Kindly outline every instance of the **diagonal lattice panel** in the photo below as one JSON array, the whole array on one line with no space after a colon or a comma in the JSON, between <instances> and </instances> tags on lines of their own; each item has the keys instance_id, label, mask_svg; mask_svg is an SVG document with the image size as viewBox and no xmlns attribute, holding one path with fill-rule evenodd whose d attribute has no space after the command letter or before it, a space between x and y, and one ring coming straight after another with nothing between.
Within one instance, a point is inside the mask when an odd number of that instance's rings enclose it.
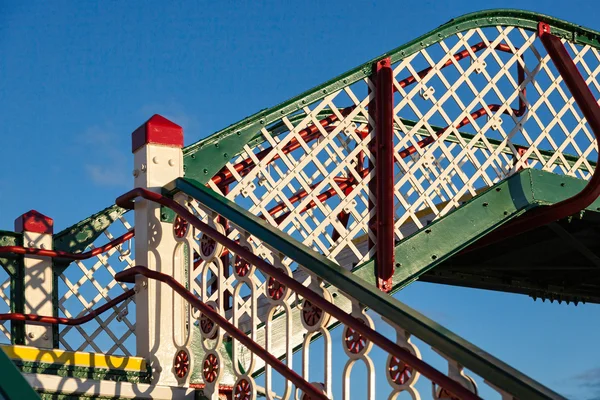
<instances>
[{"instance_id":1,"label":"diagonal lattice panel","mask_svg":"<svg viewBox=\"0 0 600 400\"><path fill-rule=\"evenodd\" d=\"M123 293L128 289L125 284L116 282L113 275L134 265L133 240L85 261L75 261L59 276L59 316L70 318L81 316ZM135 308L134 296L83 325L77 326L61 326L59 334L60 345L67 350L101 352L100 353L130 355L135 354ZM133 229L126 218L133 215L125 214L112 224L86 251L94 249Z\"/></svg>"},{"instance_id":2,"label":"diagonal lattice panel","mask_svg":"<svg viewBox=\"0 0 600 400\"><path fill-rule=\"evenodd\" d=\"M0 313L6 313L10 312L10 300L11 280L9 274L3 269L5 268L0 268ZM0 344L5 344L11 342L11 325L10 321L6 320L0 322Z\"/></svg>"}]
</instances>

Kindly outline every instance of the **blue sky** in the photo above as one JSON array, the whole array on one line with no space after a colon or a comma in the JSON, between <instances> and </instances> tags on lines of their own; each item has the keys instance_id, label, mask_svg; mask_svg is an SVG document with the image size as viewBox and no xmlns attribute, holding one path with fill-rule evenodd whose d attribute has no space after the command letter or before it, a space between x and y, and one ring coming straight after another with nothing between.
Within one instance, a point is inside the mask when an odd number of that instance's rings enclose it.
<instances>
[{"instance_id":1,"label":"blue sky","mask_svg":"<svg viewBox=\"0 0 600 400\"><path fill-rule=\"evenodd\" d=\"M0 0L0 109L3 166L0 171L0 229L12 230L15 217L32 208L54 218L57 231L107 206L132 185L131 170L130 133L153 113L160 113L183 126L187 145L252 113L285 100L432 29L454 17L483 8L477 1L398 1L258 2L254 1L180 2L176 5L156 1L134 2L25 2ZM397 297L500 358L571 398L600 399L600 352L595 334L600 328L597 305L571 306L534 302L528 297L415 283ZM597 14L600 7L592 1L487 1L485 8L520 8L544 13L600 30Z\"/></svg>"}]
</instances>

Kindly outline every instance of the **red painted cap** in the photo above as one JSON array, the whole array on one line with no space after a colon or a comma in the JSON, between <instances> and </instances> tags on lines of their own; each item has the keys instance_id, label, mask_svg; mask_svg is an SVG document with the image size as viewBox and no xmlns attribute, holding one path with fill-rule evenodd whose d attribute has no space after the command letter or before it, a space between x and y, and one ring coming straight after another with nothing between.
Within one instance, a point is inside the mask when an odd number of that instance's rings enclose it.
<instances>
[{"instance_id":1,"label":"red painted cap","mask_svg":"<svg viewBox=\"0 0 600 400\"><path fill-rule=\"evenodd\" d=\"M37 233L49 234L53 234L53 219L46 216L42 214L35 210L30 211L25 213L19 217L15 221L15 232L21 233L25 231Z\"/></svg>"},{"instance_id":2,"label":"red painted cap","mask_svg":"<svg viewBox=\"0 0 600 400\"><path fill-rule=\"evenodd\" d=\"M134 152L141 147L151 143L166 146L183 148L183 128L160 115L156 114L133 132L132 137L132 152Z\"/></svg>"}]
</instances>

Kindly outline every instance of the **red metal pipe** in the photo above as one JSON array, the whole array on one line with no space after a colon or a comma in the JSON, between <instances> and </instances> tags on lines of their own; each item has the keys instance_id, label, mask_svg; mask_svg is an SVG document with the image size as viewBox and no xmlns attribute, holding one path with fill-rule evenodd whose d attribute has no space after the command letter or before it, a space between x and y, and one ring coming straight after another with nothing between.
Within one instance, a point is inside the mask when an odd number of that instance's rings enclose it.
<instances>
[{"instance_id":1,"label":"red metal pipe","mask_svg":"<svg viewBox=\"0 0 600 400\"><path fill-rule=\"evenodd\" d=\"M117 246L134 237L135 234L133 228L132 230L119 237L100 247L95 248L87 252L81 253L70 253L62 251L31 248L20 246L0 246L0 254L5 254L32 255L63 259L76 260L85 260L107 251Z\"/></svg>"},{"instance_id":2,"label":"red metal pipe","mask_svg":"<svg viewBox=\"0 0 600 400\"><path fill-rule=\"evenodd\" d=\"M390 57L378 62L375 67L376 79L376 144L377 148L376 165L377 190L376 195L376 222L377 226L376 257L376 275L378 288L385 292L389 292L392 288L392 277L394 273L394 223L395 219L394 200L394 140L393 75Z\"/></svg>"},{"instance_id":3,"label":"red metal pipe","mask_svg":"<svg viewBox=\"0 0 600 400\"><path fill-rule=\"evenodd\" d=\"M229 249L266 274L270 276L308 300L312 303L344 324L352 328L390 354L402 360L429 379L447 390L463 399L479 399L479 397L455 381L426 363L405 349L369 327L356 318L348 314L313 291L291 277L281 270L269 264L239 244L233 241L196 217L183 206L171 199L165 197L160 194L141 188L136 188L116 199L116 204L123 208L130 209L134 208L134 199L140 197L160 204L173 210L192 225ZM134 267L117 274L114 279L121 280L128 279L133 280L136 273L142 273L146 276L154 279L162 275L169 279L168 284L179 292L186 294L185 298L216 323L245 345L252 351L250 344L257 346L257 350L264 352L266 351L256 344L243 333L230 324L222 317L203 303L172 278L154 271L150 271L144 267ZM268 353L273 359L272 366L277 369L279 360ZM177 290L171 283L176 284ZM288 368L282 363L281 367Z\"/></svg>"},{"instance_id":4,"label":"red metal pipe","mask_svg":"<svg viewBox=\"0 0 600 400\"><path fill-rule=\"evenodd\" d=\"M80 325L89 321L113 307L117 304L133 296L136 292L132 289L130 289L101 306L93 310L89 311L86 315L76 318L65 318L59 317L43 316L32 314L12 313L0 314L0 320L23 321L36 325L41 324L50 324L54 325L57 324L74 326L72 325Z\"/></svg>"},{"instance_id":5,"label":"red metal pipe","mask_svg":"<svg viewBox=\"0 0 600 400\"><path fill-rule=\"evenodd\" d=\"M122 282L135 283L135 276L140 275L165 283L204 315L205 315L235 339L237 340L252 352L257 355L295 385L313 398L317 398L327 400L328 398L312 385L270 353L229 322L216 311L204 303L172 277L157 271L153 271L143 266L135 266L114 275L116 280Z\"/></svg>"},{"instance_id":6,"label":"red metal pipe","mask_svg":"<svg viewBox=\"0 0 600 400\"><path fill-rule=\"evenodd\" d=\"M597 168L594 172L591 179L581 191L572 197L550 206L537 208L517 219L497 229L466 250L471 251L489 245L505 238L519 234L567 217L577 213L586 208L600 196L600 174ZM594 133L597 143L600 143L600 108L596 100L575 64L559 38L550 33L550 25L540 22L538 28L538 35L561 76ZM596 162L600 164L600 153Z\"/></svg>"}]
</instances>

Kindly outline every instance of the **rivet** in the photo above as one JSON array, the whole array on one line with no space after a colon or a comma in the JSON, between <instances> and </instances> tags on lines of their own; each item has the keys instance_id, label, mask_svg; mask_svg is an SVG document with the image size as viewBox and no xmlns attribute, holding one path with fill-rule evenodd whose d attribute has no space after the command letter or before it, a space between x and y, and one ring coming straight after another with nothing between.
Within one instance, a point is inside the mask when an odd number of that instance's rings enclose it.
<instances>
[{"instance_id":1,"label":"rivet","mask_svg":"<svg viewBox=\"0 0 600 400\"><path fill-rule=\"evenodd\" d=\"M29 332L28 335L29 338L33 339L35 336L33 332Z\"/></svg>"},{"instance_id":2,"label":"rivet","mask_svg":"<svg viewBox=\"0 0 600 400\"><path fill-rule=\"evenodd\" d=\"M34 247L35 246L35 242L34 241L30 241L29 243L29 247Z\"/></svg>"},{"instance_id":3,"label":"rivet","mask_svg":"<svg viewBox=\"0 0 600 400\"><path fill-rule=\"evenodd\" d=\"M208 174L208 170L206 169L203 170L203 171L205 175Z\"/></svg>"},{"instance_id":4,"label":"rivet","mask_svg":"<svg viewBox=\"0 0 600 400\"><path fill-rule=\"evenodd\" d=\"M224 153L224 158L228 158L228 153Z\"/></svg>"},{"instance_id":5,"label":"rivet","mask_svg":"<svg viewBox=\"0 0 600 400\"><path fill-rule=\"evenodd\" d=\"M158 157L154 156L152 160L154 164L158 164L159 160Z\"/></svg>"},{"instance_id":6,"label":"rivet","mask_svg":"<svg viewBox=\"0 0 600 400\"><path fill-rule=\"evenodd\" d=\"M141 169L142 172L146 172L147 168L146 164L142 164L140 169Z\"/></svg>"},{"instance_id":7,"label":"rivet","mask_svg":"<svg viewBox=\"0 0 600 400\"><path fill-rule=\"evenodd\" d=\"M43 243L41 243L40 246L41 249L45 249L45 244Z\"/></svg>"},{"instance_id":8,"label":"rivet","mask_svg":"<svg viewBox=\"0 0 600 400\"><path fill-rule=\"evenodd\" d=\"M143 281L142 283L142 287L145 288L147 287L147 281Z\"/></svg>"},{"instance_id":9,"label":"rivet","mask_svg":"<svg viewBox=\"0 0 600 400\"><path fill-rule=\"evenodd\" d=\"M139 175L139 170L135 169L133 171L133 175L134 177L138 177Z\"/></svg>"},{"instance_id":10,"label":"rivet","mask_svg":"<svg viewBox=\"0 0 600 400\"><path fill-rule=\"evenodd\" d=\"M431 259L432 257L432 260L436 260L437 258L437 256L436 255L432 255Z\"/></svg>"},{"instance_id":11,"label":"rivet","mask_svg":"<svg viewBox=\"0 0 600 400\"><path fill-rule=\"evenodd\" d=\"M489 204L486 202L484 202L483 205L483 207L487 207Z\"/></svg>"},{"instance_id":12,"label":"rivet","mask_svg":"<svg viewBox=\"0 0 600 400\"><path fill-rule=\"evenodd\" d=\"M215 147L218 148L219 148L219 143L215 143Z\"/></svg>"},{"instance_id":13,"label":"rivet","mask_svg":"<svg viewBox=\"0 0 600 400\"><path fill-rule=\"evenodd\" d=\"M168 165L170 166L174 166L175 164L174 160L170 159L168 161Z\"/></svg>"},{"instance_id":14,"label":"rivet","mask_svg":"<svg viewBox=\"0 0 600 400\"><path fill-rule=\"evenodd\" d=\"M43 335L43 339L48 340L48 336L47 333L44 333Z\"/></svg>"},{"instance_id":15,"label":"rivet","mask_svg":"<svg viewBox=\"0 0 600 400\"><path fill-rule=\"evenodd\" d=\"M561 187L564 187L565 185L564 181L563 183L560 184Z\"/></svg>"},{"instance_id":16,"label":"rivet","mask_svg":"<svg viewBox=\"0 0 600 400\"><path fill-rule=\"evenodd\" d=\"M236 135L240 136L242 134L240 133L242 132L238 131L237 130Z\"/></svg>"}]
</instances>

